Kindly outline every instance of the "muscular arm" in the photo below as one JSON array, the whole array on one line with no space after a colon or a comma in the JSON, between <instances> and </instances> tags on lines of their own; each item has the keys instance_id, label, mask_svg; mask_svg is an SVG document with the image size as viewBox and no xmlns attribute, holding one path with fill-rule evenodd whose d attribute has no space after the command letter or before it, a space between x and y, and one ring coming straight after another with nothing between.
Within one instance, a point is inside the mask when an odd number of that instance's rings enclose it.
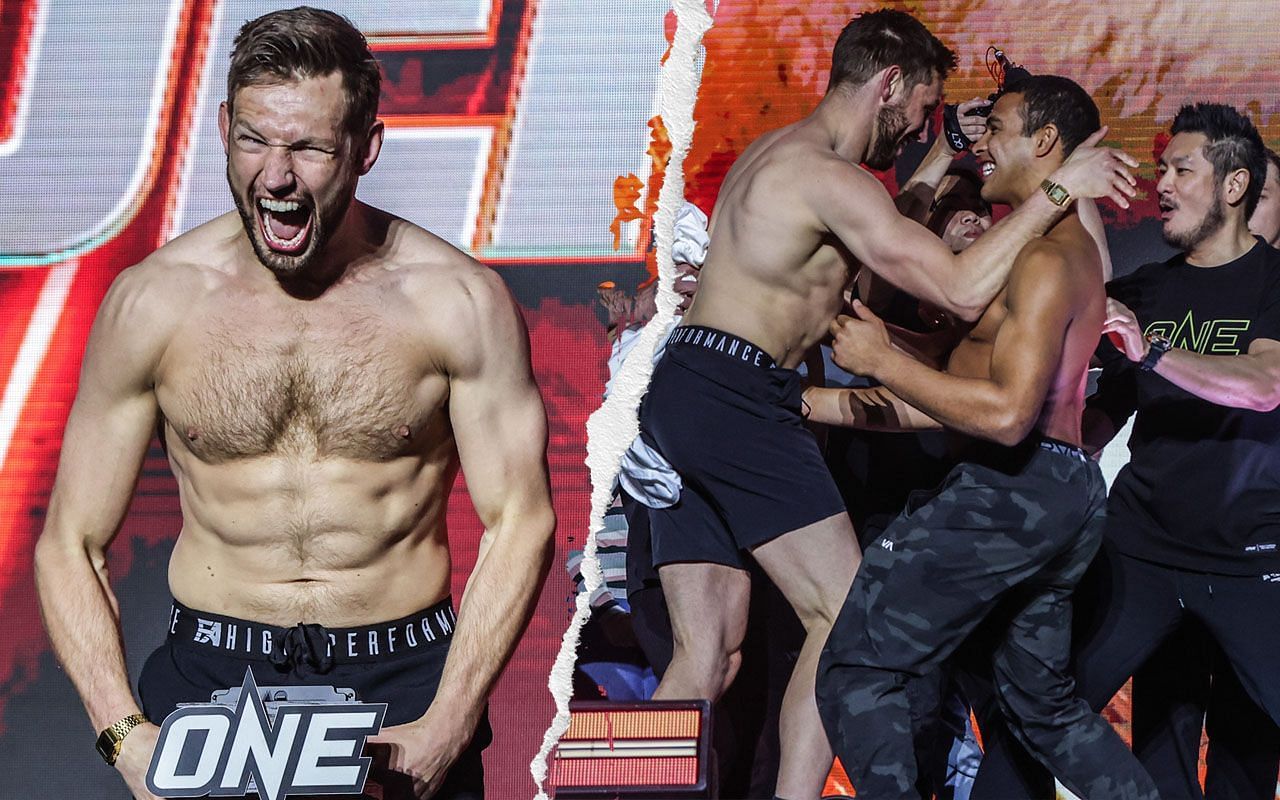
<instances>
[{"instance_id":1,"label":"muscular arm","mask_svg":"<svg viewBox=\"0 0 1280 800\"><path fill-rule=\"evenodd\" d=\"M151 378L161 350L152 309L150 282L133 269L122 274L105 297L90 335L77 394L65 431L59 466L45 524L35 552L37 588L43 618L55 652L82 699L95 732L140 711L129 684L120 629L118 605L108 580L106 549L120 528L158 416ZM123 773L130 745L144 738L135 731L127 737L119 765ZM141 786L126 774L136 792Z\"/></svg>"},{"instance_id":2,"label":"muscular arm","mask_svg":"<svg viewBox=\"0 0 1280 800\"><path fill-rule=\"evenodd\" d=\"M884 387L859 388L855 389L843 388L809 387L803 395L809 410L808 419L818 423L878 431L908 431L937 429L941 427L938 422L903 401Z\"/></svg>"},{"instance_id":3,"label":"muscular arm","mask_svg":"<svg viewBox=\"0 0 1280 800\"><path fill-rule=\"evenodd\" d=\"M949 145L945 136L939 134L913 174L902 186L894 202L900 214L921 223L925 223L938 186L954 161L956 154Z\"/></svg>"},{"instance_id":4,"label":"muscular arm","mask_svg":"<svg viewBox=\"0 0 1280 800\"><path fill-rule=\"evenodd\" d=\"M1206 355L1179 348L1170 349L1156 364L1155 373L1195 396L1218 405L1264 412L1280 407L1280 342L1265 337L1252 340L1247 353L1239 355ZM1108 316L1103 330L1119 336L1119 345L1129 359L1139 363L1146 358L1149 346L1142 334L1142 329L1132 310L1118 300L1112 299L1108 303Z\"/></svg>"},{"instance_id":5,"label":"muscular arm","mask_svg":"<svg viewBox=\"0 0 1280 800\"><path fill-rule=\"evenodd\" d=\"M993 345L990 378L970 378L939 372L892 348L879 348L880 355L869 364L869 374L911 405L950 428L1010 446L1025 438L1038 418L1062 352L1067 328L1073 314L1073 304L1065 300L1073 295L1068 265L1055 252L1044 246L1032 246L1021 257L1005 298L1008 312Z\"/></svg>"},{"instance_id":6,"label":"muscular arm","mask_svg":"<svg viewBox=\"0 0 1280 800\"><path fill-rule=\"evenodd\" d=\"M488 696L532 614L551 561L555 520L551 503L546 459L547 427L544 407L532 374L527 333L515 305L499 276L485 269L466 278L467 302L455 339L465 343L450 368L450 415L469 494L485 531L474 568L461 601L456 629L435 700L426 714L434 723L464 731L462 746L470 739Z\"/></svg>"},{"instance_id":7,"label":"muscular arm","mask_svg":"<svg viewBox=\"0 0 1280 800\"><path fill-rule=\"evenodd\" d=\"M931 302L969 321L976 320L1004 285L1017 255L1030 240L1040 235L1066 210L1055 205L1039 191L957 256L923 226L900 215L883 187L865 170L833 157L814 167L806 175L811 209L822 225L834 233L860 262L914 297ZM1106 195L1124 206L1133 191L1131 179L1121 162L1133 162L1128 156L1081 145L1051 177L1079 196ZM1088 143L1099 140L1097 133Z\"/></svg>"},{"instance_id":8,"label":"muscular arm","mask_svg":"<svg viewBox=\"0 0 1280 800\"><path fill-rule=\"evenodd\" d=\"M1161 358L1154 370L1157 374L1198 397L1218 405L1269 413L1280 405L1280 342L1269 339L1254 339L1247 353L1235 356L1210 356L1178 348L1172 349Z\"/></svg>"}]
</instances>

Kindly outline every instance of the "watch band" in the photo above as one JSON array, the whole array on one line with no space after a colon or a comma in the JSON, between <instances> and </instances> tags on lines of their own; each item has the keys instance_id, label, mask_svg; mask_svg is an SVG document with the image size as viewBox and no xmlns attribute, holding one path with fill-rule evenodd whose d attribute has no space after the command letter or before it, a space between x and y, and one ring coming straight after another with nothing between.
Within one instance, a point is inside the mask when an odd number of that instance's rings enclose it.
<instances>
[{"instance_id":1,"label":"watch band","mask_svg":"<svg viewBox=\"0 0 1280 800\"><path fill-rule=\"evenodd\" d=\"M95 748L109 766L114 766L122 747L123 740L133 728L148 721L143 714L137 713L126 717L116 722L101 732L95 744Z\"/></svg>"},{"instance_id":2,"label":"watch band","mask_svg":"<svg viewBox=\"0 0 1280 800\"><path fill-rule=\"evenodd\" d=\"M1139 365L1139 369L1143 371L1152 371L1158 362L1172 347L1171 341L1166 337L1155 334L1150 334L1145 337L1149 345L1148 351L1144 359Z\"/></svg>"},{"instance_id":3,"label":"watch band","mask_svg":"<svg viewBox=\"0 0 1280 800\"><path fill-rule=\"evenodd\" d=\"M1067 205L1072 199L1070 193L1061 185L1046 178L1041 182L1040 187L1051 202L1060 207Z\"/></svg>"}]
</instances>

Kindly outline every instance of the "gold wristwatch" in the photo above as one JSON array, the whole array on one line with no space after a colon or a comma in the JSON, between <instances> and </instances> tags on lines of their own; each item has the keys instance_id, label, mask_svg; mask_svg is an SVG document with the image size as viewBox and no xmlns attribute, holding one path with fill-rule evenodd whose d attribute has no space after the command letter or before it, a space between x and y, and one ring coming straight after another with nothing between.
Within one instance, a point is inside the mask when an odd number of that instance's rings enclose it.
<instances>
[{"instance_id":1,"label":"gold wristwatch","mask_svg":"<svg viewBox=\"0 0 1280 800\"><path fill-rule=\"evenodd\" d=\"M1041 188L1051 202L1060 207L1067 205L1071 200L1070 194L1063 186L1048 179L1044 179L1040 185Z\"/></svg>"},{"instance_id":2,"label":"gold wristwatch","mask_svg":"<svg viewBox=\"0 0 1280 800\"><path fill-rule=\"evenodd\" d=\"M109 766L114 766L121 750L124 739L133 728L148 721L143 714L133 714L116 722L101 732L95 744L95 748Z\"/></svg>"}]
</instances>

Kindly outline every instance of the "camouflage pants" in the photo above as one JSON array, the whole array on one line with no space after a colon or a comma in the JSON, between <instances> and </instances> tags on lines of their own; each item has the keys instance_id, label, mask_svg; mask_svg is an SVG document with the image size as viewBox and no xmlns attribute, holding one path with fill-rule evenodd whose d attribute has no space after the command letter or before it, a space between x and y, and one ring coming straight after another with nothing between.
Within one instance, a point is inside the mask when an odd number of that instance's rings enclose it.
<instances>
[{"instance_id":1,"label":"camouflage pants","mask_svg":"<svg viewBox=\"0 0 1280 800\"><path fill-rule=\"evenodd\" d=\"M1099 546L1106 490L1098 467L1073 448L1046 440L1003 452L1002 457L960 463L936 491L913 497L906 510L869 547L819 662L817 700L827 733L861 799L918 798L914 740L925 714L912 687L925 683L984 620L999 610L1004 629L991 654L997 701L1015 736L1067 787L1086 800L1157 798L1153 783L1112 728L1075 695L1068 670L1071 623L1070 595Z\"/></svg>"}]
</instances>

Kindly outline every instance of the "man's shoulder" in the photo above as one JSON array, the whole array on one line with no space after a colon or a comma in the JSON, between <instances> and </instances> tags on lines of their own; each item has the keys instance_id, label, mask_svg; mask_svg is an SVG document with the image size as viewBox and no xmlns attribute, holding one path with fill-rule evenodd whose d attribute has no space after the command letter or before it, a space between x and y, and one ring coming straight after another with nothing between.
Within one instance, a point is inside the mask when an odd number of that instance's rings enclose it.
<instances>
[{"instance_id":1,"label":"man's shoulder","mask_svg":"<svg viewBox=\"0 0 1280 800\"><path fill-rule=\"evenodd\" d=\"M115 279L104 303L126 306L131 313L157 324L165 319L179 319L190 306L215 288L226 276L216 265L225 260L219 253L221 229L226 225L216 225L220 218L181 235L162 246L139 262L123 270Z\"/></svg>"},{"instance_id":2,"label":"man's shoulder","mask_svg":"<svg viewBox=\"0 0 1280 800\"><path fill-rule=\"evenodd\" d=\"M1135 303L1139 303L1139 298L1146 295L1148 290L1160 283L1163 278L1169 274L1172 269L1183 262L1183 254L1177 254L1163 261L1146 262L1123 275L1114 278L1106 284L1107 294L1133 308Z\"/></svg>"},{"instance_id":3,"label":"man's shoulder","mask_svg":"<svg viewBox=\"0 0 1280 800\"><path fill-rule=\"evenodd\" d=\"M1280 282L1280 250L1258 239L1256 244L1247 255L1252 257L1264 275L1272 279L1269 283L1273 285Z\"/></svg>"},{"instance_id":4,"label":"man's shoulder","mask_svg":"<svg viewBox=\"0 0 1280 800\"><path fill-rule=\"evenodd\" d=\"M430 288L436 291L455 291L464 295L467 289L478 288L481 292L494 275L494 271L454 245L426 229L397 217L392 222L391 237L395 242L386 257L388 267L397 271L405 282L420 288Z\"/></svg>"},{"instance_id":5,"label":"man's shoulder","mask_svg":"<svg viewBox=\"0 0 1280 800\"><path fill-rule=\"evenodd\" d=\"M1033 275L1042 278L1053 275L1067 275L1085 258L1092 256L1095 263L1098 259L1095 246L1093 255L1084 248L1087 242L1076 237L1047 236L1031 240L1020 251L1014 262L1012 276Z\"/></svg>"},{"instance_id":6,"label":"man's shoulder","mask_svg":"<svg viewBox=\"0 0 1280 800\"><path fill-rule=\"evenodd\" d=\"M830 180L853 181L857 184L876 185L880 183L873 174L861 166L846 159L834 150L829 141L812 130L798 126L789 126L769 133L756 140L743 154L740 160L748 162L754 171L776 171L783 184L803 190L817 181L825 182ZM811 180L798 180L801 176Z\"/></svg>"},{"instance_id":7,"label":"man's shoulder","mask_svg":"<svg viewBox=\"0 0 1280 800\"><path fill-rule=\"evenodd\" d=\"M502 306L510 306L510 294L505 283L496 271L429 231L403 220L396 219L392 222L395 245L387 256L387 268L395 273L405 297L414 305L446 325L470 327L483 321L488 314L501 312Z\"/></svg>"}]
</instances>

